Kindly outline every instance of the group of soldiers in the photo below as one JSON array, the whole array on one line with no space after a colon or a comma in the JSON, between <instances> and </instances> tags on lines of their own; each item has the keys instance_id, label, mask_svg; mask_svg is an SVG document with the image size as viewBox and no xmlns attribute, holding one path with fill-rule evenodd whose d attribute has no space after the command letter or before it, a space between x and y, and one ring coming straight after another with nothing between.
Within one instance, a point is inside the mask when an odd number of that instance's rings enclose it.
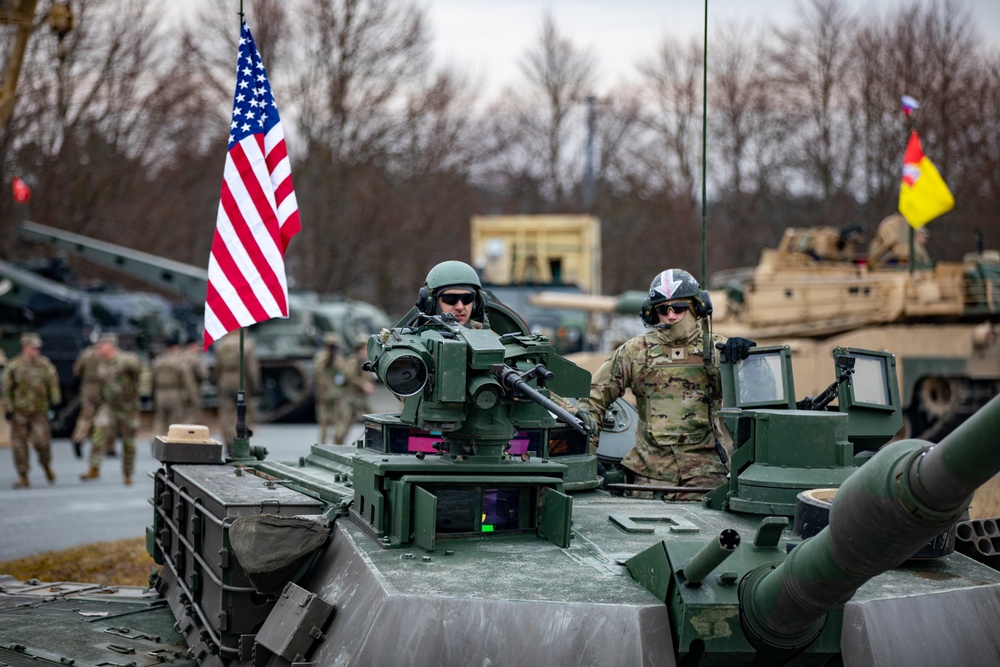
<instances>
[{"instance_id":1,"label":"group of soldiers","mask_svg":"<svg viewBox=\"0 0 1000 667\"><path fill-rule=\"evenodd\" d=\"M86 440L91 440L87 470L79 477L84 481L99 480L104 457L117 457L116 440L122 440L122 470L125 485L132 485L135 462L135 441L140 422L140 395L145 384L153 402L153 433L165 433L171 424L201 422L201 386L206 379L217 387L219 426L228 452L236 435L236 406L240 383L240 334L233 332L214 343L215 363L209 374L197 343L168 337L163 351L148 368L136 353L120 349L117 334L105 334L79 354L72 369L80 381L80 412L70 439L77 458L84 458ZM21 353L6 364L0 382L3 412L10 424L13 456L18 477L14 488L29 488L30 448L35 447L39 464L49 484L56 482L51 463L51 411L63 401L55 365L41 353L42 337L31 331L20 336ZM345 355L339 335L328 333L314 359L317 421L320 425L319 443L326 443L331 432L334 443L344 443L349 429L368 408L368 396L375 391L370 374L363 371L366 338L357 340L355 349ZM248 422L253 419L251 397L261 392L261 370L253 341L246 336L243 343L243 390L247 398Z\"/></svg>"},{"instance_id":2,"label":"group of soldiers","mask_svg":"<svg viewBox=\"0 0 1000 667\"><path fill-rule=\"evenodd\" d=\"M135 456L135 437L139 424L139 390L143 366L137 354L119 349L117 335L110 333L101 336L97 343L82 352L75 367L83 382L81 415L73 439L77 455L82 458L82 440L89 436L92 442L88 469L80 478L86 480L99 479L101 462L106 454L114 451L115 440L119 438L123 441L123 475L125 484L132 484ZM49 412L62 401L56 369L50 360L41 354L42 340L38 333L26 332L20 337L22 352L7 364L1 378L3 409L12 429L13 456L18 475L15 488L29 487L29 445L34 447L47 480L50 484L56 481L51 466L51 431Z\"/></svg>"}]
</instances>

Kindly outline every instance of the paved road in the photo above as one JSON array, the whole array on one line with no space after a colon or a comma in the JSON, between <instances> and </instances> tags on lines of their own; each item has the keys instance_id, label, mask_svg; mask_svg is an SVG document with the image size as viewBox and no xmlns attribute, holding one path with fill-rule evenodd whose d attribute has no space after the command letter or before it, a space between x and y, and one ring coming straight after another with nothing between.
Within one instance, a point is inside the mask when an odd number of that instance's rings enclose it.
<instances>
[{"instance_id":1,"label":"paved road","mask_svg":"<svg viewBox=\"0 0 1000 667\"><path fill-rule=\"evenodd\" d=\"M15 490L11 487L16 479L10 448L0 448L0 562L48 551L95 542L143 536L152 519L152 508L147 499L152 494L152 479L148 476L160 465L151 455L149 435L138 439L135 482L130 488L123 484L120 459L106 459L101 470L101 480L83 483L78 477L86 468L85 461L74 458L69 439L56 439L53 444L53 468L57 478L54 485L47 485L33 451L29 489ZM314 424L261 424L256 428L250 444L266 446L271 460L297 460L316 440L319 428ZM360 436L361 428L359 424L349 435L348 441Z\"/></svg>"}]
</instances>

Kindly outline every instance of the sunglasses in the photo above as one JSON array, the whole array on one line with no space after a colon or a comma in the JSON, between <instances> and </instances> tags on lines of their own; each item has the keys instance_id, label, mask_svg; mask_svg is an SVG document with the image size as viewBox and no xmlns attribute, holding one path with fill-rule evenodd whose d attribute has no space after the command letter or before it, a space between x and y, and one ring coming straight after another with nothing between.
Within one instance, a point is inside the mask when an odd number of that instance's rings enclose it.
<instances>
[{"instance_id":1,"label":"sunglasses","mask_svg":"<svg viewBox=\"0 0 1000 667\"><path fill-rule=\"evenodd\" d=\"M677 314L684 314L691 306L691 304L684 302L679 302L677 303L663 304L656 306L656 311L658 315L665 316L671 311Z\"/></svg>"},{"instance_id":2,"label":"sunglasses","mask_svg":"<svg viewBox=\"0 0 1000 667\"><path fill-rule=\"evenodd\" d=\"M462 293L449 293L443 294L438 297L441 302L447 305L452 306L456 305L460 300L465 306L473 303L475 296L474 294L467 292Z\"/></svg>"}]
</instances>

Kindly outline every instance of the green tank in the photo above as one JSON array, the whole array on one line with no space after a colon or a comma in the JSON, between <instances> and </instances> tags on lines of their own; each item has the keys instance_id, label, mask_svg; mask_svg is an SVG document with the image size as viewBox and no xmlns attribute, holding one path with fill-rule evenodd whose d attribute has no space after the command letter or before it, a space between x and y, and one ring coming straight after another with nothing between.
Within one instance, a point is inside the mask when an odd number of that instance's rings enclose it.
<instances>
[{"instance_id":1,"label":"green tank","mask_svg":"<svg viewBox=\"0 0 1000 667\"><path fill-rule=\"evenodd\" d=\"M546 338L531 334L516 315L493 303L489 319L494 330L464 329L447 316L411 315L369 339L370 369L404 401L401 412L367 416L364 435L355 445L313 446L296 461L268 461L261 450L242 441L224 464L220 445L195 430L158 437L147 546L158 566L148 591L0 580L0 663L240 665L873 665L998 664L1000 658L994 623L1000 615L1000 572L953 551L955 530L973 490L1000 469L1000 397L993 400L937 445L912 439L887 444L903 420L892 353L842 347L830 359L828 387L812 397L798 397L787 346L756 347L748 359L735 365L723 360L724 420L735 441L730 479L696 503L627 497L628 488L602 476L597 456L588 452L586 429L564 406L589 391L589 374L559 357ZM811 492L831 488L832 507L818 507Z\"/></svg>"}]
</instances>

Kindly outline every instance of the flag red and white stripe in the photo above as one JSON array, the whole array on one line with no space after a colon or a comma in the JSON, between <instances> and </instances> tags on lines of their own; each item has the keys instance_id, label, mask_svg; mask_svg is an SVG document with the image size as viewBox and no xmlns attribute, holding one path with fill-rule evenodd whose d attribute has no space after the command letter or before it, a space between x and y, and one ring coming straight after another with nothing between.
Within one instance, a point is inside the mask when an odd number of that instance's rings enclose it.
<instances>
[{"instance_id":1,"label":"flag red and white stripe","mask_svg":"<svg viewBox=\"0 0 1000 667\"><path fill-rule=\"evenodd\" d=\"M204 350L226 333L271 318L288 316L288 293L284 256L290 240L301 228L283 130L264 67L248 27L243 22L241 35L232 121L216 226L209 263L204 326Z\"/></svg>"}]
</instances>

